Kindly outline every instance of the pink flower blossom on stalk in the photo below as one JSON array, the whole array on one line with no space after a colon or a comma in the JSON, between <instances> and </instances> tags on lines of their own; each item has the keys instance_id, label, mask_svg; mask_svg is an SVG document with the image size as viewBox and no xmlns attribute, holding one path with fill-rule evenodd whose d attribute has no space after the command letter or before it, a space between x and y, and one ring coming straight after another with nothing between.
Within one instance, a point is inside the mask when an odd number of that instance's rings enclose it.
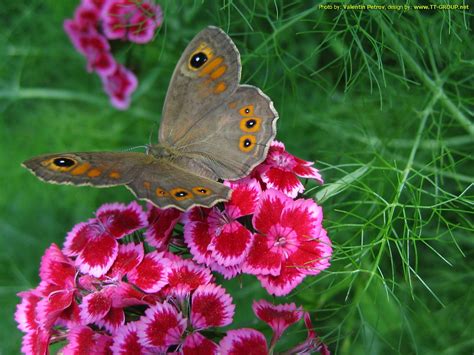
<instances>
[{"instance_id":1,"label":"pink flower blossom on stalk","mask_svg":"<svg viewBox=\"0 0 474 355\"><path fill-rule=\"evenodd\" d=\"M109 75L101 76L105 92L109 95L111 102L113 106L119 109L126 109L130 104L131 94L134 92L138 85L138 81L133 73L120 64L118 64L115 69L116 70Z\"/></svg>"},{"instance_id":2,"label":"pink flower blossom on stalk","mask_svg":"<svg viewBox=\"0 0 474 355\"><path fill-rule=\"evenodd\" d=\"M77 51L87 59L87 68L89 72L95 72L101 77L105 91L109 95L112 105L118 109L125 110L130 104L130 96L137 87L137 80L134 74L116 61L112 54L108 39L121 39L143 44L152 40L156 29L161 25L162 19L161 7L145 0L82 0L81 4L76 8L73 19L64 20L64 29Z\"/></svg>"},{"instance_id":3,"label":"pink flower blossom on stalk","mask_svg":"<svg viewBox=\"0 0 474 355\"><path fill-rule=\"evenodd\" d=\"M301 199L294 201L279 191L273 190L267 190L261 195L260 200L253 217L253 225L258 232L255 236L254 242L243 265L243 271L257 276L263 286L269 293L279 296L288 294L294 288L308 275L315 275L329 266L329 260L332 253L331 243L322 226L322 209L312 200Z\"/></svg>"},{"instance_id":4,"label":"pink flower blossom on stalk","mask_svg":"<svg viewBox=\"0 0 474 355\"><path fill-rule=\"evenodd\" d=\"M268 348L265 336L257 330L246 328L228 331L226 335L219 344L219 353L226 354L244 355L249 354L261 355L272 353L275 346L286 328L304 318L305 325L308 331L307 339L303 342L284 352L286 354L313 354L318 351L322 355L330 355L328 348L317 336L312 326L309 313L305 312L294 304L289 304L273 305L266 301L262 300L254 302L253 309L258 318L266 322L272 328L273 332L272 340Z\"/></svg>"},{"instance_id":5,"label":"pink flower blossom on stalk","mask_svg":"<svg viewBox=\"0 0 474 355\"><path fill-rule=\"evenodd\" d=\"M323 184L322 178L317 169L312 166L315 163L302 160L290 154L286 151L283 143L277 141L273 141L269 150L266 160L253 171L252 175L260 178L266 187L266 189L275 189L284 193L290 197L295 198L298 194L304 192L304 187L298 178L299 177L303 178L314 179Z\"/></svg>"},{"instance_id":6,"label":"pink flower blossom on stalk","mask_svg":"<svg viewBox=\"0 0 474 355\"><path fill-rule=\"evenodd\" d=\"M153 37L156 28L160 26L162 22L162 17L161 8L157 5L145 0L107 0L102 11L103 29L106 36L110 39L127 39L132 42L139 43L145 43L150 41Z\"/></svg>"}]
</instances>

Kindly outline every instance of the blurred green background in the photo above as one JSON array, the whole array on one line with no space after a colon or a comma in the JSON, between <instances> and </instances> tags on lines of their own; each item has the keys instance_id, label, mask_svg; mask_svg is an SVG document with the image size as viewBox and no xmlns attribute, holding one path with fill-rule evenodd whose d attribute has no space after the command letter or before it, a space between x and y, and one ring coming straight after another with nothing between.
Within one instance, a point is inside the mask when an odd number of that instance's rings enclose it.
<instances>
[{"instance_id":1,"label":"blurred green background","mask_svg":"<svg viewBox=\"0 0 474 355\"><path fill-rule=\"evenodd\" d=\"M151 132L156 133L168 82L179 56L189 40L206 25L218 25L228 32L242 53L242 82L258 86L272 98L280 116L277 138L285 143L289 151L303 159L316 161L327 183L321 187L309 183L306 195L316 199L324 208L326 226L335 248L331 267L318 277L309 278L288 297L275 300L298 303L316 315L315 327L333 352L342 354L419 353L468 354L474 351L474 297L472 193L473 111L474 57L471 10L395 11L321 9L315 1L161 1L165 20L154 41L146 46L121 44L116 47L118 59L134 70L140 81L130 109L121 113L110 106L98 77L85 71L85 61L73 48L62 28L63 19L71 18L77 1L37 0L5 0L0 9L0 187L0 349L3 354L18 354L22 335L13 321L17 292L37 286L40 257L52 241L61 245L67 232L77 223L88 219L103 202L132 201L132 195L124 188L100 189L43 184L19 165L23 160L34 155L59 151L122 150L147 143ZM236 325L265 328L252 317L250 301L262 293L255 278L245 277L226 283L238 308ZM294 338L304 336L304 329L295 327L288 334L288 344Z\"/></svg>"}]
</instances>

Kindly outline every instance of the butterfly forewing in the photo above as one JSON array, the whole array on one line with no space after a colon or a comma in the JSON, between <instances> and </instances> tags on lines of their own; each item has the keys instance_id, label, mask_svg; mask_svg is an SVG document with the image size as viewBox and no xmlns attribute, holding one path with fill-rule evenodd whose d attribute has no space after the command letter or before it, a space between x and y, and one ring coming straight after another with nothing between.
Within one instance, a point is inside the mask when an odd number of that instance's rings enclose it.
<instances>
[{"instance_id":1,"label":"butterfly forewing","mask_svg":"<svg viewBox=\"0 0 474 355\"><path fill-rule=\"evenodd\" d=\"M175 69L169 87L163 109L162 119L160 125L160 143L174 147L179 146L182 138L190 132L195 124L206 117L208 113L220 105L235 91L239 83L241 67L239 53L233 42L221 29L214 27L208 27L196 35L186 48Z\"/></svg>"},{"instance_id":2,"label":"butterfly forewing","mask_svg":"<svg viewBox=\"0 0 474 355\"><path fill-rule=\"evenodd\" d=\"M62 184L87 185L102 187L108 186L123 185L133 180L150 161L151 157L143 153L129 152L83 152L79 153L63 153L43 155L35 157L24 162L23 165L39 178L48 182Z\"/></svg>"}]
</instances>

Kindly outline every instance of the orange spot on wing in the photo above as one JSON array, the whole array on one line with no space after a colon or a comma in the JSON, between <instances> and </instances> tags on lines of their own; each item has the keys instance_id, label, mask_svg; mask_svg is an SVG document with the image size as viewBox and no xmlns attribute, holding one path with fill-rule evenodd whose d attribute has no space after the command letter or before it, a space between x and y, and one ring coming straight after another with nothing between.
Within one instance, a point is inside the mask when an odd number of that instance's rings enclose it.
<instances>
[{"instance_id":1,"label":"orange spot on wing","mask_svg":"<svg viewBox=\"0 0 474 355\"><path fill-rule=\"evenodd\" d=\"M227 66L225 65L221 65L223 66L218 67L215 71L211 73L210 77L213 81L214 80L220 77L226 72L227 68Z\"/></svg>"},{"instance_id":2,"label":"orange spot on wing","mask_svg":"<svg viewBox=\"0 0 474 355\"><path fill-rule=\"evenodd\" d=\"M246 153L249 152L255 148L256 144L256 137L253 135L244 135L240 138L239 143L239 149L244 152Z\"/></svg>"},{"instance_id":3,"label":"orange spot on wing","mask_svg":"<svg viewBox=\"0 0 474 355\"><path fill-rule=\"evenodd\" d=\"M112 171L109 175L110 178L117 179L121 177L121 174L120 173L116 171Z\"/></svg>"},{"instance_id":4,"label":"orange spot on wing","mask_svg":"<svg viewBox=\"0 0 474 355\"><path fill-rule=\"evenodd\" d=\"M201 187L203 186L198 186L191 189L195 194L200 195L207 196L212 194L212 192L209 188Z\"/></svg>"},{"instance_id":5,"label":"orange spot on wing","mask_svg":"<svg viewBox=\"0 0 474 355\"><path fill-rule=\"evenodd\" d=\"M150 190L151 189L151 185L150 182L146 181L143 182L143 186L146 190Z\"/></svg>"},{"instance_id":6,"label":"orange spot on wing","mask_svg":"<svg viewBox=\"0 0 474 355\"><path fill-rule=\"evenodd\" d=\"M183 188L178 187L171 190L170 193L173 198L178 201L180 201L192 198L193 196L193 194L189 191Z\"/></svg>"},{"instance_id":7,"label":"orange spot on wing","mask_svg":"<svg viewBox=\"0 0 474 355\"><path fill-rule=\"evenodd\" d=\"M217 83L214 89L214 93L219 94L223 92L227 89L227 85L223 82L219 82L218 85Z\"/></svg>"},{"instance_id":8,"label":"orange spot on wing","mask_svg":"<svg viewBox=\"0 0 474 355\"><path fill-rule=\"evenodd\" d=\"M257 132L260 130L261 122L261 118L257 117L250 117L246 118L243 118L240 122L240 129L245 132Z\"/></svg>"},{"instance_id":9,"label":"orange spot on wing","mask_svg":"<svg viewBox=\"0 0 474 355\"><path fill-rule=\"evenodd\" d=\"M94 168L90 170L87 174L89 177L94 178L100 176L102 174L102 170L95 168Z\"/></svg>"},{"instance_id":10,"label":"orange spot on wing","mask_svg":"<svg viewBox=\"0 0 474 355\"><path fill-rule=\"evenodd\" d=\"M211 72L223 62L223 57L216 57L216 58L209 62L204 65L201 70L199 74L200 77L207 75Z\"/></svg>"},{"instance_id":11,"label":"orange spot on wing","mask_svg":"<svg viewBox=\"0 0 474 355\"><path fill-rule=\"evenodd\" d=\"M254 112L254 105L249 105L242 107L239 111L240 115L248 117L249 116L253 116Z\"/></svg>"},{"instance_id":12,"label":"orange spot on wing","mask_svg":"<svg viewBox=\"0 0 474 355\"><path fill-rule=\"evenodd\" d=\"M86 162L78 166L71 171L71 175L81 175L88 171L91 166L90 164Z\"/></svg>"},{"instance_id":13,"label":"orange spot on wing","mask_svg":"<svg viewBox=\"0 0 474 355\"><path fill-rule=\"evenodd\" d=\"M166 191L160 188L156 188L155 193L157 197L165 197L169 196L169 193Z\"/></svg>"},{"instance_id":14,"label":"orange spot on wing","mask_svg":"<svg viewBox=\"0 0 474 355\"><path fill-rule=\"evenodd\" d=\"M236 102L232 102L228 104L228 107L232 109L234 109L236 106Z\"/></svg>"}]
</instances>

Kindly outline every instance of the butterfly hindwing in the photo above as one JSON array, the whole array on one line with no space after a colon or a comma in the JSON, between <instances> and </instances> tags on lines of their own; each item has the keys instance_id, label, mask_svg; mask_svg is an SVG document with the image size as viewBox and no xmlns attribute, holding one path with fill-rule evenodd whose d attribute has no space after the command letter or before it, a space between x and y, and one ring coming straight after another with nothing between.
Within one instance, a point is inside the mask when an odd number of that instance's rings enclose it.
<instances>
[{"instance_id":1,"label":"butterfly hindwing","mask_svg":"<svg viewBox=\"0 0 474 355\"><path fill-rule=\"evenodd\" d=\"M278 115L274 108L271 100L256 87L248 85L240 85L234 94L229 97L217 108L209 113L192 127L188 134L181 139L179 148L183 155L175 161L187 168L214 179L220 178L234 180L248 175L254 167L265 159L271 140L276 136L276 123Z\"/></svg>"},{"instance_id":2,"label":"butterfly hindwing","mask_svg":"<svg viewBox=\"0 0 474 355\"><path fill-rule=\"evenodd\" d=\"M211 207L220 201L225 201L229 199L231 191L227 186L207 178L196 175L188 171L183 170L169 162L162 159L157 159L153 163L148 165L142 170L141 174L126 186L135 194L137 198L146 200L161 208L173 207L184 211L193 206Z\"/></svg>"}]
</instances>

